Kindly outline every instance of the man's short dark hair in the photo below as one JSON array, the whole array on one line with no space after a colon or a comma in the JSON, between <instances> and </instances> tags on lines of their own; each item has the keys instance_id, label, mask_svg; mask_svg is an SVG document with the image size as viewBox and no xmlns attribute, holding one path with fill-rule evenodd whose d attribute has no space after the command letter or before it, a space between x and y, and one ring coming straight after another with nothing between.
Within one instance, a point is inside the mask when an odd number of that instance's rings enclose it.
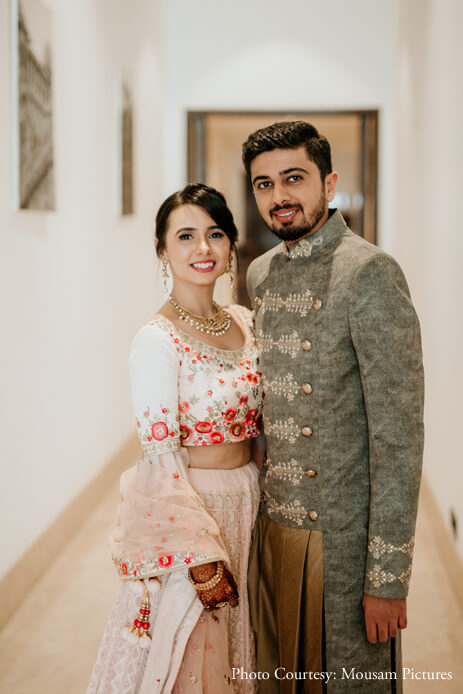
<instances>
[{"instance_id":1,"label":"man's short dark hair","mask_svg":"<svg viewBox=\"0 0 463 694\"><path fill-rule=\"evenodd\" d=\"M247 173L250 178L250 169L252 161L261 153L277 149L292 149L304 146L308 156L319 168L322 182L332 170L331 152L329 142L324 136L320 135L315 127L309 123L302 121L284 121L275 123L252 133L242 147L242 160Z\"/></svg>"}]
</instances>

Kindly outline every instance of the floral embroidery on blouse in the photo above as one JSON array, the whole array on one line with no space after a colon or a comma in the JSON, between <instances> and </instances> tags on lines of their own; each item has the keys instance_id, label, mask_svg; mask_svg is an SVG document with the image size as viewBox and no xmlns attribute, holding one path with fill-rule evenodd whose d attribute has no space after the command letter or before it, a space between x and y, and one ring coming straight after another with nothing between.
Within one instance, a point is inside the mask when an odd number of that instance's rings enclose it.
<instances>
[{"instance_id":1,"label":"floral embroidery on blouse","mask_svg":"<svg viewBox=\"0 0 463 694\"><path fill-rule=\"evenodd\" d=\"M211 445L224 442L236 442L258 436L264 396L262 374L259 370L257 347L251 329L252 315L246 308L235 306L245 327L246 341L242 349L228 350L212 346L184 332L164 317L157 317L148 323L146 327L152 326L161 331L160 342L168 350L175 349L178 361L177 393L172 384L171 393L163 392L160 385L158 393L153 393L151 409L147 404L143 413L137 412L137 426L144 453L149 455L176 450L181 446ZM161 397L170 401L170 408L161 401ZM174 411L173 394L177 400L177 411Z\"/></svg>"},{"instance_id":2,"label":"floral embroidery on blouse","mask_svg":"<svg viewBox=\"0 0 463 694\"><path fill-rule=\"evenodd\" d=\"M157 454L177 450L180 446L179 416L178 413L173 413L166 407L161 407L161 411L152 414L148 405L137 421L137 427L139 436L143 450L146 454Z\"/></svg>"}]
</instances>

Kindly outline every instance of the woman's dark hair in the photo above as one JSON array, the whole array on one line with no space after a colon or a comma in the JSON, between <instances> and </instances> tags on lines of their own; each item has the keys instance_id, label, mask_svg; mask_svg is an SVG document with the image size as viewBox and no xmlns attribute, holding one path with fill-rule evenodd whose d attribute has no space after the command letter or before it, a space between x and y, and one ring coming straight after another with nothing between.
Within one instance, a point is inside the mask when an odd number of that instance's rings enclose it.
<instances>
[{"instance_id":1,"label":"woman's dark hair","mask_svg":"<svg viewBox=\"0 0 463 694\"><path fill-rule=\"evenodd\" d=\"M315 127L309 123L302 121L285 121L275 123L252 133L242 147L242 158L244 166L249 177L251 163L259 154L276 149L292 149L304 146L308 156L319 168L322 181L324 181L327 174L331 173L332 169L331 153L329 142L324 136L320 135Z\"/></svg>"},{"instance_id":2,"label":"woman's dark hair","mask_svg":"<svg viewBox=\"0 0 463 694\"><path fill-rule=\"evenodd\" d=\"M231 211L228 207L224 196L218 190L201 183L188 184L185 188L170 195L161 205L156 216L155 225L155 236L158 241L157 248L157 253L159 257L164 250L169 217L172 211L178 207L186 204L197 205L207 212L221 230L226 234L230 241L233 250L238 234Z\"/></svg>"}]
</instances>

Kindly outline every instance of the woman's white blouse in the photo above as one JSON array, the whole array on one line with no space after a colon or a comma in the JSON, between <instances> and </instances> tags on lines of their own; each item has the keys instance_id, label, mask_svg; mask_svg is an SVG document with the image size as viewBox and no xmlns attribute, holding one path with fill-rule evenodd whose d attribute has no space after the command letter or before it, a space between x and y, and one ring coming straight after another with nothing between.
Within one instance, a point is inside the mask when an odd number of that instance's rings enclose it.
<instances>
[{"instance_id":1,"label":"woman's white blouse","mask_svg":"<svg viewBox=\"0 0 463 694\"><path fill-rule=\"evenodd\" d=\"M259 435L257 423L261 413L264 398L262 375L258 369L257 351L252 331L252 313L243 306L233 306L246 330L246 343L241 349L227 350L214 347L183 332L164 317L157 317L141 328L133 341L129 360L132 394L139 436L145 457L176 450L182 446L212 445L223 442L236 442Z\"/></svg>"}]
</instances>

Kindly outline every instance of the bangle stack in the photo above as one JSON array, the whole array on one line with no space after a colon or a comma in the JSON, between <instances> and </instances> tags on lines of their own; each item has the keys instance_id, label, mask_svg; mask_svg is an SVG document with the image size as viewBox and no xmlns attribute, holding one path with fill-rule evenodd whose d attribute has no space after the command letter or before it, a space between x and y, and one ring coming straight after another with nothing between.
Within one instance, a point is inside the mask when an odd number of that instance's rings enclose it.
<instances>
[{"instance_id":1,"label":"bangle stack","mask_svg":"<svg viewBox=\"0 0 463 694\"><path fill-rule=\"evenodd\" d=\"M198 591L206 591L210 590L219 584L223 576L224 569L224 565L222 561L218 561L216 564L216 572L214 576L208 580L204 582L199 582L195 581L189 568L188 575L189 580L194 587Z\"/></svg>"}]
</instances>

